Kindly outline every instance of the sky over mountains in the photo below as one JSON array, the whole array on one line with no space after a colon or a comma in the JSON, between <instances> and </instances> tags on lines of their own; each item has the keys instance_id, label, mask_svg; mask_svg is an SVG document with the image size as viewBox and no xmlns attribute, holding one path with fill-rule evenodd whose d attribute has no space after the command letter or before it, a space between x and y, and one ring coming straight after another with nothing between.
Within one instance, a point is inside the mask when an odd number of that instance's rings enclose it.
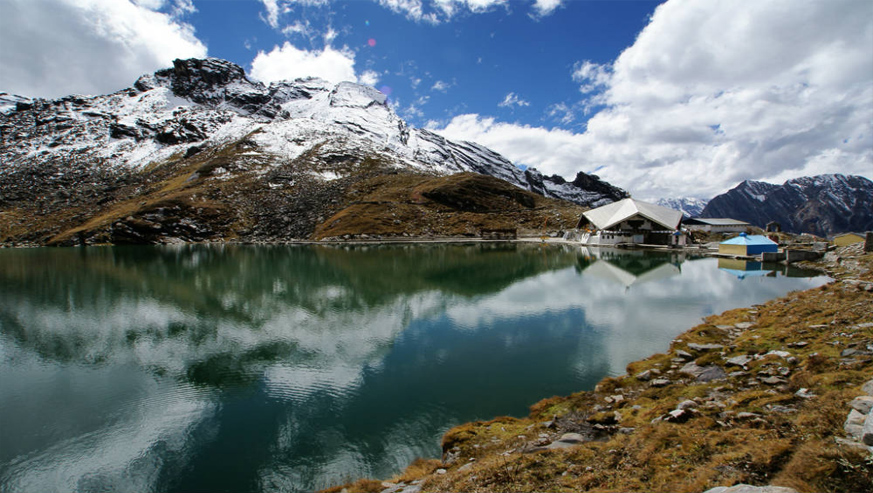
<instances>
[{"instance_id":1,"label":"sky over mountains","mask_svg":"<svg viewBox=\"0 0 873 493\"><path fill-rule=\"evenodd\" d=\"M641 198L688 196L711 197L747 179L779 183L797 176L840 173L873 177L873 2L866 0L745 0L593 1L571 0L0 0L0 91L38 97L108 93L128 86L141 74L170 66L173 58L213 56L233 61L264 82L313 75L334 81L351 80L379 88L402 118L457 140L473 140L505 155L514 162L571 178L579 171L594 173Z\"/></svg>"}]
</instances>

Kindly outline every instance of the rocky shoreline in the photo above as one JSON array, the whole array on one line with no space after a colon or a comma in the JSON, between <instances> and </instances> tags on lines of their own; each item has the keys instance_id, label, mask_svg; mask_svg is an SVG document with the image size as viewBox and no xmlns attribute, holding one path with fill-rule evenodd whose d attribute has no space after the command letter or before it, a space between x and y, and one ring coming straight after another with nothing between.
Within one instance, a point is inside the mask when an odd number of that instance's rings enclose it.
<instances>
[{"instance_id":1,"label":"rocky shoreline","mask_svg":"<svg viewBox=\"0 0 873 493\"><path fill-rule=\"evenodd\" d=\"M625 376L604 379L591 391L547 399L533 405L527 418L504 417L457 426L444 434L442 459L418 460L402 474L388 481L364 480L325 491L404 493L439 491L597 491L752 492L863 491L873 484L873 311L873 254L864 254L860 244L831 251L821 262L806 265L824 270L834 279L829 284L757 305L712 316L673 340L668 352L629 364Z\"/></svg>"}]
</instances>

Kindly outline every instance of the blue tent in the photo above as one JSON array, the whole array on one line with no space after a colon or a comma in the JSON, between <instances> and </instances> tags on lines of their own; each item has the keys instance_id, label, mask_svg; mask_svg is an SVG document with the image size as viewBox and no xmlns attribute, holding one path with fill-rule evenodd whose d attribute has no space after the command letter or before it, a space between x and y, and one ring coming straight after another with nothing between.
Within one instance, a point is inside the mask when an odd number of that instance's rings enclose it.
<instances>
[{"instance_id":1,"label":"blue tent","mask_svg":"<svg viewBox=\"0 0 873 493\"><path fill-rule=\"evenodd\" d=\"M759 235L748 235L742 233L737 237L733 238L720 243L719 248L720 253L751 256L760 254L766 252L778 252L778 244L774 242L765 236Z\"/></svg>"}]
</instances>

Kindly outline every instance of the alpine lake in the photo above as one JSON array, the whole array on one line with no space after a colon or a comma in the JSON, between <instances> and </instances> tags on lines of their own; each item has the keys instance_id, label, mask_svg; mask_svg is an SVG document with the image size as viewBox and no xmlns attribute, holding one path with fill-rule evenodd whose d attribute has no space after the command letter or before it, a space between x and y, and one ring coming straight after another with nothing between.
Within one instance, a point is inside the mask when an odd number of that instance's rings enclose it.
<instances>
[{"instance_id":1,"label":"alpine lake","mask_svg":"<svg viewBox=\"0 0 873 493\"><path fill-rule=\"evenodd\" d=\"M666 350L674 337L700 322L702 317L824 284L828 278L816 273L778 266L656 252L601 250L530 243L328 246L206 246L48 248L0 250L0 492L295 492L319 489L365 477L386 478L400 472L417 457L440 457L440 436L455 424L505 415L522 416L540 399L591 389L603 377L623 374L628 363Z\"/></svg>"}]
</instances>

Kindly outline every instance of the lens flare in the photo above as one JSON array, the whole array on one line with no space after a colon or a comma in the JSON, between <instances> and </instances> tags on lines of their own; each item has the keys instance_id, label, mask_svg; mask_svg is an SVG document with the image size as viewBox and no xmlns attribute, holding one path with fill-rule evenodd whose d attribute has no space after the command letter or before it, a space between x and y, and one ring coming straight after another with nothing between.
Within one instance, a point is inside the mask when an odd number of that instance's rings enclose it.
<instances>
[{"instance_id":1,"label":"lens flare","mask_svg":"<svg viewBox=\"0 0 873 493\"><path fill-rule=\"evenodd\" d=\"M390 86L384 85L379 88L379 91L385 95L385 96L389 96L392 92L392 88Z\"/></svg>"},{"instance_id":2,"label":"lens flare","mask_svg":"<svg viewBox=\"0 0 873 493\"><path fill-rule=\"evenodd\" d=\"M375 47L376 45L376 40L372 38L370 38L369 40L368 38L367 44L371 47Z\"/></svg>"}]
</instances>

